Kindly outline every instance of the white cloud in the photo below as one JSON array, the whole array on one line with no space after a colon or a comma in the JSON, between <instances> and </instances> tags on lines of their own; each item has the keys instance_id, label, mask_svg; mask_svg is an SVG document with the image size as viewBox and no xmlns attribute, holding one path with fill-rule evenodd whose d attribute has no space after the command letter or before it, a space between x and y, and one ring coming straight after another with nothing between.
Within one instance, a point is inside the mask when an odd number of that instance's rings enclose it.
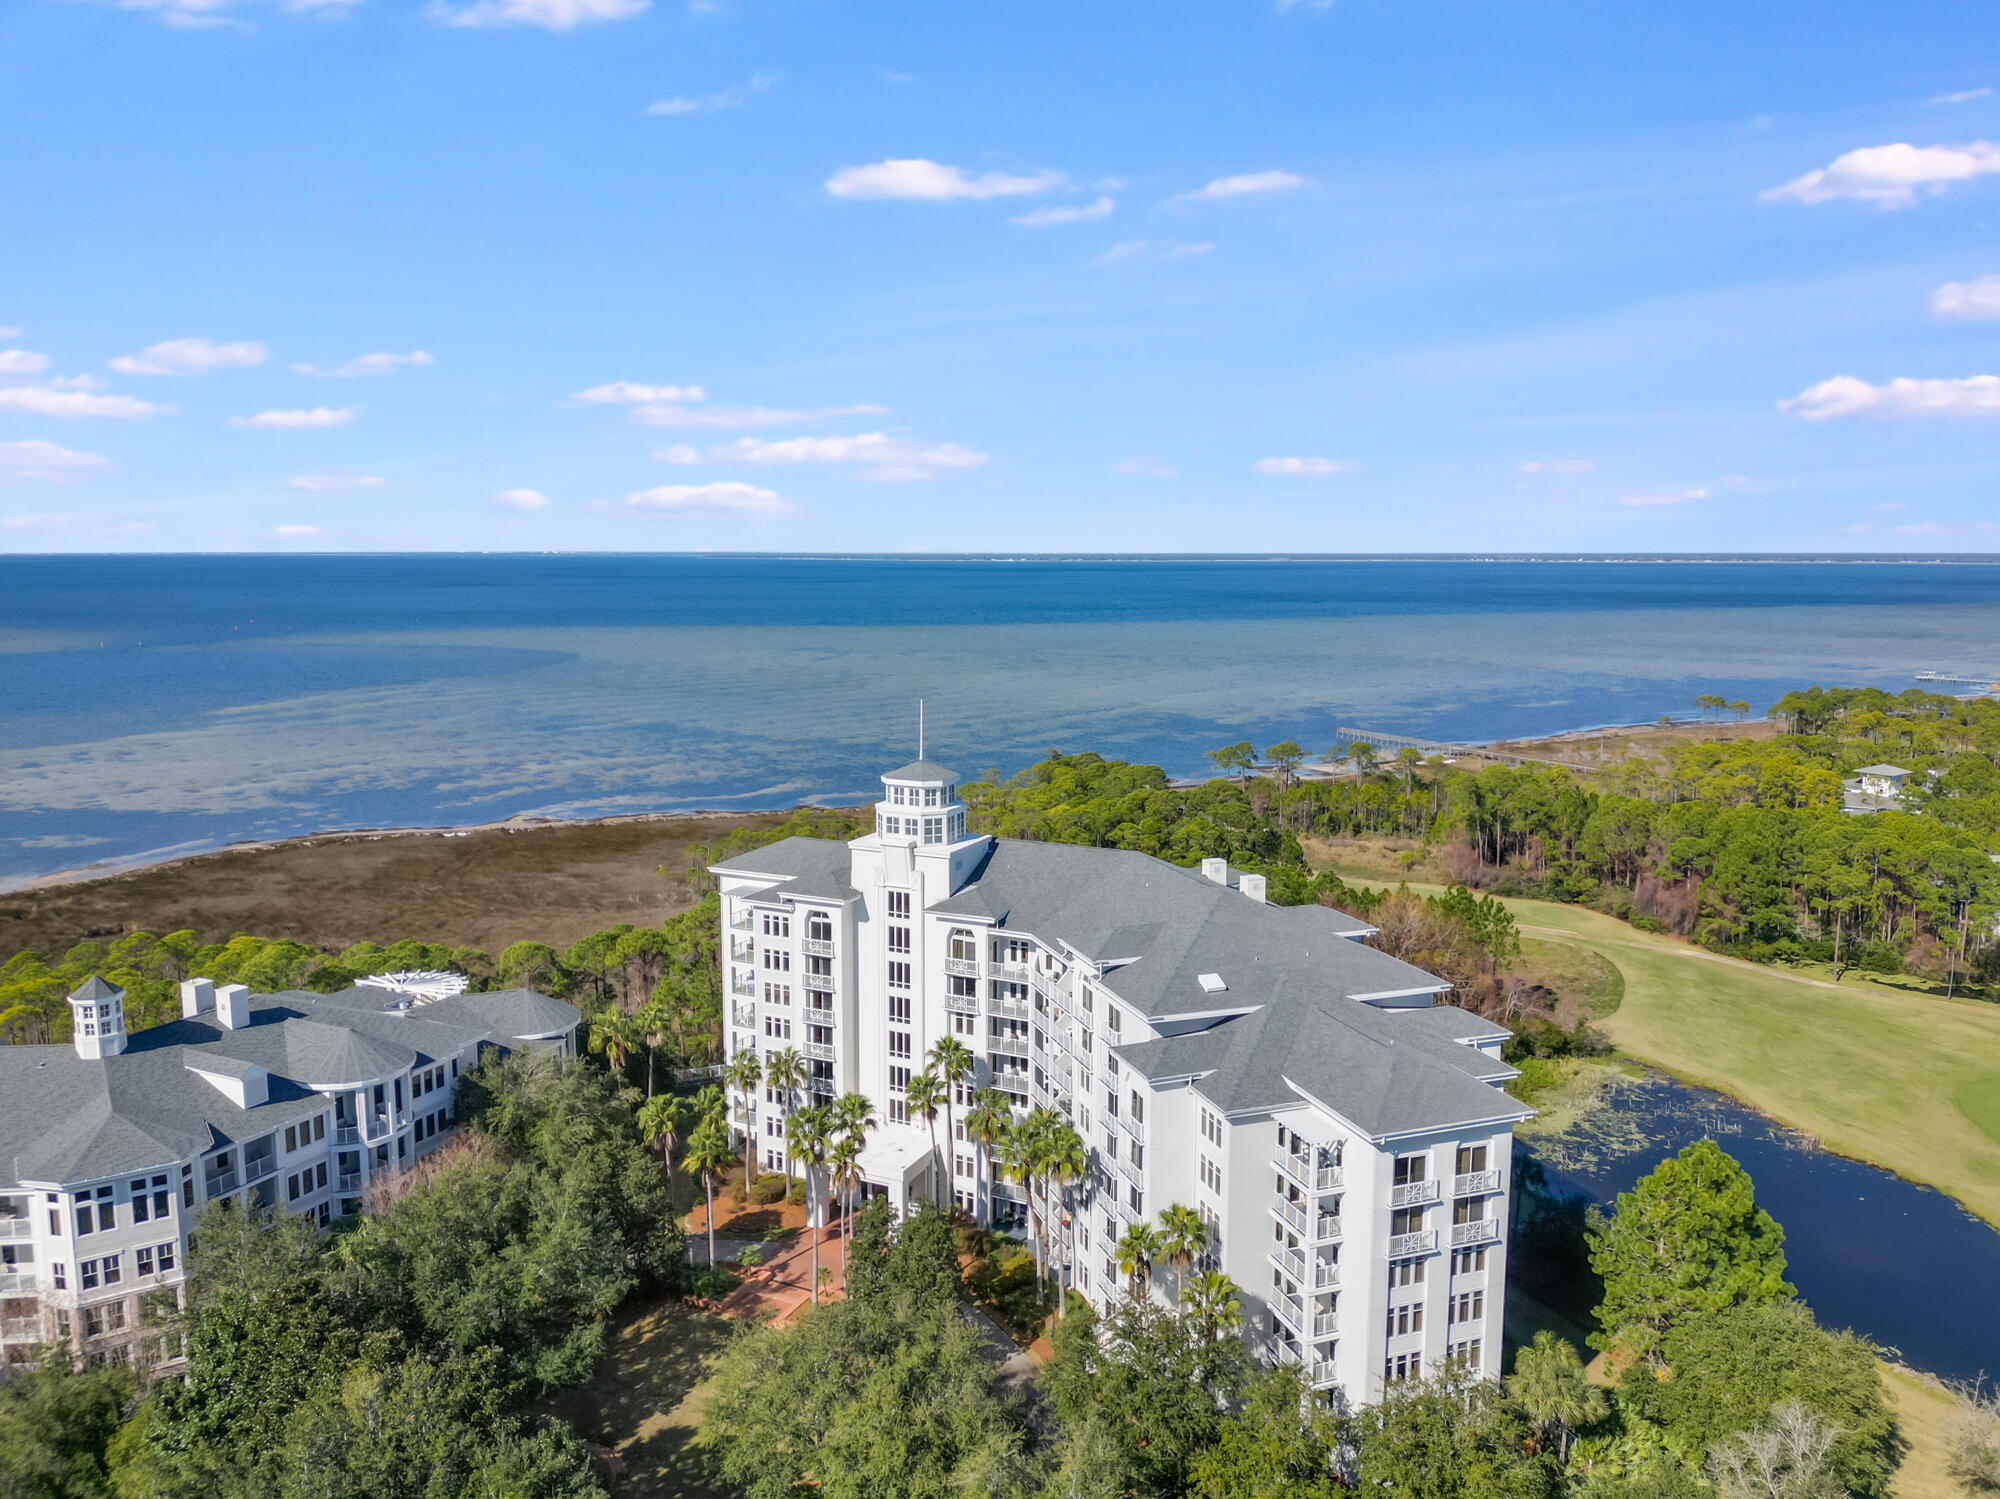
<instances>
[{"instance_id":1,"label":"white cloud","mask_svg":"<svg viewBox=\"0 0 2000 1499\"><path fill-rule=\"evenodd\" d=\"M295 372L323 378L348 378L391 374L398 368L428 366L435 363L434 357L421 349L405 354L375 352L356 357L334 366L321 366L297 362L289 367Z\"/></svg>"},{"instance_id":2,"label":"white cloud","mask_svg":"<svg viewBox=\"0 0 2000 1499\"><path fill-rule=\"evenodd\" d=\"M1093 259L1091 263L1096 266L1108 266L1128 260L1144 252L1147 247L1147 240L1128 240L1115 243Z\"/></svg>"},{"instance_id":3,"label":"white cloud","mask_svg":"<svg viewBox=\"0 0 2000 1499\"><path fill-rule=\"evenodd\" d=\"M1292 190L1304 185L1306 178L1280 169L1260 172L1227 176L1214 179L1200 189L1180 195L1182 201L1216 201L1251 195Z\"/></svg>"},{"instance_id":4,"label":"white cloud","mask_svg":"<svg viewBox=\"0 0 2000 1499\"><path fill-rule=\"evenodd\" d=\"M1760 195L1763 201L1795 201L1809 205L1842 198L1873 203L1887 210L1914 205L1919 190L1941 193L1948 184L2000 171L2000 145L1976 140L1961 146L1916 147L1905 142L1860 149L1842 155L1825 168L1814 170Z\"/></svg>"},{"instance_id":5,"label":"white cloud","mask_svg":"<svg viewBox=\"0 0 2000 1499\"><path fill-rule=\"evenodd\" d=\"M106 382L95 376L87 373L70 376L52 376L45 383L50 388L60 390L98 390L104 388Z\"/></svg>"},{"instance_id":6,"label":"white cloud","mask_svg":"<svg viewBox=\"0 0 2000 1499\"><path fill-rule=\"evenodd\" d=\"M1595 466L1592 461L1581 459L1565 459L1561 460L1539 460L1522 463L1519 467L1519 472L1525 475L1550 474L1573 475L1591 472Z\"/></svg>"},{"instance_id":7,"label":"white cloud","mask_svg":"<svg viewBox=\"0 0 2000 1499\"><path fill-rule=\"evenodd\" d=\"M1779 402L1780 410L1792 411L1809 420L1856 416L1879 418L1958 417L2000 417L2000 376L1982 375L1961 378L1923 379L1900 377L1878 386L1845 374L1816 384L1793 398Z\"/></svg>"},{"instance_id":8,"label":"white cloud","mask_svg":"<svg viewBox=\"0 0 2000 1499\"><path fill-rule=\"evenodd\" d=\"M787 464L860 465L860 478L887 481L910 481L934 478L941 470L977 467L987 462L988 454L955 443L925 444L877 432L850 436L802 437L769 442L747 437L709 452L711 461L733 461L756 465Z\"/></svg>"},{"instance_id":9,"label":"white cloud","mask_svg":"<svg viewBox=\"0 0 2000 1499\"><path fill-rule=\"evenodd\" d=\"M274 527L266 533L267 538L277 540L296 540L313 538L321 535L321 528L307 524L286 524Z\"/></svg>"},{"instance_id":10,"label":"white cloud","mask_svg":"<svg viewBox=\"0 0 2000 1499\"><path fill-rule=\"evenodd\" d=\"M327 472L298 476L287 481L286 488L302 492L333 492L351 489L378 489L386 486L387 480L381 476Z\"/></svg>"},{"instance_id":11,"label":"white cloud","mask_svg":"<svg viewBox=\"0 0 2000 1499\"><path fill-rule=\"evenodd\" d=\"M270 410L252 416L230 418L231 424L244 427L274 429L298 429L325 428L346 425L352 421L358 408L330 408L322 406L308 409Z\"/></svg>"},{"instance_id":12,"label":"white cloud","mask_svg":"<svg viewBox=\"0 0 2000 1499\"><path fill-rule=\"evenodd\" d=\"M494 508L520 512L538 511L547 508L550 503L546 495L536 490L527 488L517 488L503 491L494 496L488 503Z\"/></svg>"},{"instance_id":13,"label":"white cloud","mask_svg":"<svg viewBox=\"0 0 2000 1499\"><path fill-rule=\"evenodd\" d=\"M1168 260L1204 257L1216 248L1213 242L1200 242L1196 243L1177 243L1168 247L1163 253Z\"/></svg>"},{"instance_id":14,"label":"white cloud","mask_svg":"<svg viewBox=\"0 0 2000 1499\"><path fill-rule=\"evenodd\" d=\"M1254 471L1262 475L1319 477L1338 475L1353 471L1357 465L1351 462L1336 460L1321 456L1301 457L1272 457L1259 460L1252 465Z\"/></svg>"},{"instance_id":15,"label":"white cloud","mask_svg":"<svg viewBox=\"0 0 2000 1499\"><path fill-rule=\"evenodd\" d=\"M971 176L959 168L919 158L915 159L892 159L868 165L842 167L829 178L824 187L834 197L852 200L914 200L931 201L976 200L1039 194L1062 185L1063 174L1047 170L1026 174L994 172Z\"/></svg>"},{"instance_id":16,"label":"white cloud","mask_svg":"<svg viewBox=\"0 0 2000 1499\"><path fill-rule=\"evenodd\" d=\"M1062 225L1107 217L1115 211L1115 199L1105 194L1087 205L1047 206L1013 218L1009 222L1026 227L1037 228Z\"/></svg>"},{"instance_id":17,"label":"white cloud","mask_svg":"<svg viewBox=\"0 0 2000 1499\"><path fill-rule=\"evenodd\" d=\"M1177 476L1177 470L1170 465L1147 456L1141 455L1121 461L1112 465L1113 472L1142 477L1168 479Z\"/></svg>"},{"instance_id":18,"label":"white cloud","mask_svg":"<svg viewBox=\"0 0 2000 1499\"><path fill-rule=\"evenodd\" d=\"M41 439L0 443L0 482L75 482L93 470L108 466L108 460L100 456L69 449Z\"/></svg>"},{"instance_id":19,"label":"white cloud","mask_svg":"<svg viewBox=\"0 0 2000 1499\"><path fill-rule=\"evenodd\" d=\"M656 449L653 454L655 458L669 463L683 466L697 464L702 461L701 453L693 445L678 442L663 449Z\"/></svg>"},{"instance_id":20,"label":"white cloud","mask_svg":"<svg viewBox=\"0 0 2000 1499\"><path fill-rule=\"evenodd\" d=\"M585 25L623 20L638 16L648 8L651 0L483 0L455 9L441 0L433 0L424 13L439 24L460 28L483 29L518 25L563 32Z\"/></svg>"},{"instance_id":21,"label":"white cloud","mask_svg":"<svg viewBox=\"0 0 2000 1499\"><path fill-rule=\"evenodd\" d=\"M63 389L52 386L15 386L0 388L0 409L66 418L95 417L118 419L135 419L171 412L172 407L125 396L100 394L78 389Z\"/></svg>"},{"instance_id":22,"label":"white cloud","mask_svg":"<svg viewBox=\"0 0 2000 1499\"><path fill-rule=\"evenodd\" d=\"M1950 282L1939 287L1931 299L1931 312L1940 316L1976 320L2000 320L2000 275L1988 275L1965 282Z\"/></svg>"},{"instance_id":23,"label":"white cloud","mask_svg":"<svg viewBox=\"0 0 2000 1499\"><path fill-rule=\"evenodd\" d=\"M110 368L129 376L183 376L200 374L219 369L253 367L263 363L267 354L265 346L255 341L218 342L204 338L185 338L156 343L138 354L117 357L110 361Z\"/></svg>"},{"instance_id":24,"label":"white cloud","mask_svg":"<svg viewBox=\"0 0 2000 1499\"><path fill-rule=\"evenodd\" d=\"M1675 506L1691 501L1709 498L1710 491L1704 488L1691 488L1680 491L1628 495L1618 501L1621 506L1629 508L1642 508Z\"/></svg>"},{"instance_id":25,"label":"white cloud","mask_svg":"<svg viewBox=\"0 0 2000 1499\"><path fill-rule=\"evenodd\" d=\"M726 481L697 485L664 485L629 495L624 503L628 510L661 516L775 518L795 514L797 507L774 491L742 482Z\"/></svg>"},{"instance_id":26,"label":"white cloud","mask_svg":"<svg viewBox=\"0 0 2000 1499\"><path fill-rule=\"evenodd\" d=\"M49 362L46 355L23 349L0 350L0 375L16 376L36 374L45 369Z\"/></svg>"},{"instance_id":27,"label":"white cloud","mask_svg":"<svg viewBox=\"0 0 2000 1499\"><path fill-rule=\"evenodd\" d=\"M739 429L812 423L855 416L874 416L886 414L887 407L868 404L813 410L754 407L696 407L671 403L635 405L632 412L634 419L651 426L679 428Z\"/></svg>"},{"instance_id":28,"label":"white cloud","mask_svg":"<svg viewBox=\"0 0 2000 1499\"><path fill-rule=\"evenodd\" d=\"M741 107L751 94L768 91L776 79L772 76L758 71L743 85L708 94L676 96L659 100L649 106L646 112L653 116L674 117L713 112Z\"/></svg>"},{"instance_id":29,"label":"white cloud","mask_svg":"<svg viewBox=\"0 0 2000 1499\"><path fill-rule=\"evenodd\" d=\"M1946 106L1962 104L1991 96L1993 90L1989 87L1979 87L1965 90L1940 94L1930 98L1927 102L1935 106Z\"/></svg>"},{"instance_id":30,"label":"white cloud","mask_svg":"<svg viewBox=\"0 0 2000 1499\"><path fill-rule=\"evenodd\" d=\"M624 381L613 381L578 392L574 399L582 402L596 404L646 404L705 401L706 393L702 386L648 385Z\"/></svg>"}]
</instances>

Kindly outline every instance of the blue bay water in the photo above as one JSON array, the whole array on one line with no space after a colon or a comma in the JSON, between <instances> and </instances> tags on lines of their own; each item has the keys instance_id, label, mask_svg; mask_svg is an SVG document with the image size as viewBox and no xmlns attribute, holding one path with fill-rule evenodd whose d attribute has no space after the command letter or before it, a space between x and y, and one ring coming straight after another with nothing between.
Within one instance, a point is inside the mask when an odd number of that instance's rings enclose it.
<instances>
[{"instance_id":1,"label":"blue bay water","mask_svg":"<svg viewBox=\"0 0 2000 1499\"><path fill-rule=\"evenodd\" d=\"M524 813L573 816L704 807L743 808L866 795L878 770L914 752L916 699L926 699L931 752L969 773L1015 770L1054 747L1142 758L1191 774L1218 743L1294 738L1319 751L1347 724L1450 740L1514 737L1685 712L1700 691L1765 704L1812 682L1908 688L1918 670L2000 671L2000 568L1977 563L1653 562L1296 558L853 558L426 555L0 557L0 881L160 852L340 827L468 824Z\"/></svg>"}]
</instances>

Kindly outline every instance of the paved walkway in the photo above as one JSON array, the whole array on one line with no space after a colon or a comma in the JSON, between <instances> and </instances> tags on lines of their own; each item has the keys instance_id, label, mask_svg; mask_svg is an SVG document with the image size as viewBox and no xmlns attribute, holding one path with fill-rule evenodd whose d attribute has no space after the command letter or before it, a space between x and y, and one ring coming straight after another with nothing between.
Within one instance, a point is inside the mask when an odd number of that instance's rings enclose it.
<instances>
[{"instance_id":1,"label":"paved walkway","mask_svg":"<svg viewBox=\"0 0 2000 1499\"><path fill-rule=\"evenodd\" d=\"M814 1230L805 1229L781 1245L763 1264L742 1274L744 1283L721 1302L717 1309L725 1316L749 1319L768 1313L779 1326L789 1321L812 1302ZM822 1297L837 1297L844 1288L837 1224L819 1230L819 1268L831 1271L831 1279L821 1290Z\"/></svg>"}]
</instances>

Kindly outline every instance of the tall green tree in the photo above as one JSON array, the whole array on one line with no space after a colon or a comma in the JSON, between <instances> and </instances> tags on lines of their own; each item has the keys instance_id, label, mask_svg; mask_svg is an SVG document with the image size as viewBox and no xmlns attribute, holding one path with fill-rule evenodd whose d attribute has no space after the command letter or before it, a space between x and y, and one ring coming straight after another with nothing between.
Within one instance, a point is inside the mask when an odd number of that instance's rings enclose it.
<instances>
[{"instance_id":1,"label":"tall green tree","mask_svg":"<svg viewBox=\"0 0 2000 1499\"><path fill-rule=\"evenodd\" d=\"M1508 1396L1538 1425L1544 1441L1554 1446L1560 1460L1566 1463L1575 1434L1600 1422L1609 1414L1610 1402L1604 1388L1589 1382L1575 1347L1546 1328L1537 1332L1531 1344L1517 1351L1514 1371L1504 1381Z\"/></svg>"},{"instance_id":2,"label":"tall green tree","mask_svg":"<svg viewBox=\"0 0 2000 1499\"><path fill-rule=\"evenodd\" d=\"M36 1364L0 1380L0 1492L17 1499L107 1499L112 1492L107 1454L134 1393L130 1372L119 1368L73 1369L67 1345L46 1347Z\"/></svg>"},{"instance_id":3,"label":"tall green tree","mask_svg":"<svg viewBox=\"0 0 2000 1499\"><path fill-rule=\"evenodd\" d=\"M698 1127L690 1137L683 1158L684 1168L702 1182L705 1193L709 1266L715 1265L715 1244L713 1196L714 1184L738 1159L730 1144L726 1131L711 1120Z\"/></svg>"},{"instance_id":4,"label":"tall green tree","mask_svg":"<svg viewBox=\"0 0 2000 1499\"><path fill-rule=\"evenodd\" d=\"M1655 1363L1660 1338L1677 1320L1741 1304L1778 1302L1790 1297L1781 1227L1756 1203L1753 1183L1742 1167L1712 1140L1701 1140L1664 1161L1617 1200L1615 1213L1594 1223L1589 1232L1592 1267L1605 1285L1592 1344L1603 1349L1620 1343Z\"/></svg>"}]
</instances>

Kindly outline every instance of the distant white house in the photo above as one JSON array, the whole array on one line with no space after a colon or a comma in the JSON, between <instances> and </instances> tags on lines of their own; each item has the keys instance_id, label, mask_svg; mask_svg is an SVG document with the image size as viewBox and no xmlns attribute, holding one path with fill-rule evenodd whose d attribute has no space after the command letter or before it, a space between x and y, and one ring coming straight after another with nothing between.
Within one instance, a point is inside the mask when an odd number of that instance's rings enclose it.
<instances>
[{"instance_id":1,"label":"distant white house","mask_svg":"<svg viewBox=\"0 0 2000 1499\"><path fill-rule=\"evenodd\" d=\"M1854 776L1843 782L1843 810L1852 815L1894 809L1901 806L1904 782L1913 773L1907 769L1887 764L1876 764L1859 769Z\"/></svg>"}]
</instances>

